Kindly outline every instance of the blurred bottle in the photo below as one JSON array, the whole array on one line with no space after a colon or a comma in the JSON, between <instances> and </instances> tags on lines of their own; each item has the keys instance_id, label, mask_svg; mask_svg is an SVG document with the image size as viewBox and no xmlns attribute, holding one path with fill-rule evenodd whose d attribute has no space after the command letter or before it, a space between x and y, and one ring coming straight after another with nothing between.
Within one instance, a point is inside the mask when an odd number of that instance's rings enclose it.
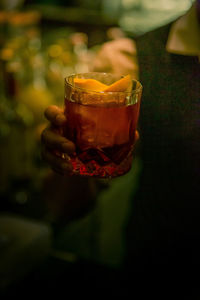
<instances>
[{"instance_id":1,"label":"blurred bottle","mask_svg":"<svg viewBox=\"0 0 200 300\"><path fill-rule=\"evenodd\" d=\"M1 67L0 71L1 83L1 98L4 99L1 103L1 109L0 136L1 142L0 163L1 167L0 176L0 189L4 190L8 189L12 193L12 183L27 180L31 182L39 177L38 167L36 161L40 150L38 146L40 133L38 129L44 122L43 112L46 107L51 103L53 103L52 96L49 92L45 82L45 68L42 57L40 33L37 26L39 20L38 14L32 13L11 12L8 27L8 35L3 47L0 52L0 61Z\"/></svg>"},{"instance_id":2,"label":"blurred bottle","mask_svg":"<svg viewBox=\"0 0 200 300\"><path fill-rule=\"evenodd\" d=\"M24 2L24 0L1 0L0 3L0 7L1 9L9 11L10 10L17 9L21 8Z\"/></svg>"},{"instance_id":3,"label":"blurred bottle","mask_svg":"<svg viewBox=\"0 0 200 300\"><path fill-rule=\"evenodd\" d=\"M5 42L6 37L6 33L7 19L7 13L4 11L0 11L0 49L2 49Z\"/></svg>"},{"instance_id":4,"label":"blurred bottle","mask_svg":"<svg viewBox=\"0 0 200 300\"><path fill-rule=\"evenodd\" d=\"M113 1L102 0L102 11L103 15L108 17L111 18L115 18L115 19L119 18L122 12L122 5L121 0L117 0Z\"/></svg>"},{"instance_id":5,"label":"blurred bottle","mask_svg":"<svg viewBox=\"0 0 200 300\"><path fill-rule=\"evenodd\" d=\"M70 41L72 45L73 49L73 51L72 49L75 59L74 66L76 74L77 73L81 73L88 72L89 68L89 60L88 41L88 35L82 32L77 32L73 34L72 34L70 38Z\"/></svg>"},{"instance_id":6,"label":"blurred bottle","mask_svg":"<svg viewBox=\"0 0 200 300\"><path fill-rule=\"evenodd\" d=\"M0 141L1 145L0 150L0 191L3 192L9 187L9 183L11 176L18 174L20 169L21 169L21 165L18 164L20 155L18 155L19 143L13 140L19 135L17 133L18 129L21 125L21 121L19 117L16 112L16 103L15 98L18 89L17 82L15 74L17 70L13 68L11 63L14 57L14 53L12 49L6 47L1 50L0 55L0 90L1 94L0 111Z\"/></svg>"}]
</instances>

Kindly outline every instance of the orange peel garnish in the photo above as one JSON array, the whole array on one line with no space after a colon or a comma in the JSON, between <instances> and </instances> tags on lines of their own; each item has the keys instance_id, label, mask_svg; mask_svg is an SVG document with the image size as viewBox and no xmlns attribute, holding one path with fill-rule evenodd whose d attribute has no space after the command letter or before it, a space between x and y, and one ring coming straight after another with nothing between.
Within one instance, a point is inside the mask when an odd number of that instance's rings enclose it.
<instances>
[{"instance_id":1,"label":"orange peel garnish","mask_svg":"<svg viewBox=\"0 0 200 300\"><path fill-rule=\"evenodd\" d=\"M132 89L132 82L131 75L126 75L126 76L113 83L110 85L103 84L103 83L99 81L94 79L74 78L74 83L75 87L86 89L98 92L102 91L103 92L130 92Z\"/></svg>"},{"instance_id":2,"label":"orange peel garnish","mask_svg":"<svg viewBox=\"0 0 200 300\"><path fill-rule=\"evenodd\" d=\"M110 85L102 91L107 92L130 92L132 89L132 80L130 75L126 75L126 76L117 81Z\"/></svg>"},{"instance_id":3,"label":"orange peel garnish","mask_svg":"<svg viewBox=\"0 0 200 300\"><path fill-rule=\"evenodd\" d=\"M95 91L102 91L106 88L108 87L108 86L102 83L101 82L94 79L88 79L78 78L74 78L74 83L75 87L87 89Z\"/></svg>"}]
</instances>

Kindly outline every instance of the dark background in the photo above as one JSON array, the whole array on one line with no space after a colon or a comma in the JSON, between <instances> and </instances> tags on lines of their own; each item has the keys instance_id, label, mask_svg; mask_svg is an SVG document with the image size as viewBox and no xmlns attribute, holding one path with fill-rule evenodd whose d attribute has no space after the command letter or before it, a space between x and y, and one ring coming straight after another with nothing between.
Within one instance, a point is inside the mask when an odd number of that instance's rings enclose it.
<instances>
[{"instance_id":1,"label":"dark background","mask_svg":"<svg viewBox=\"0 0 200 300\"><path fill-rule=\"evenodd\" d=\"M129 174L109 182L100 182L92 193L86 191L82 181L73 186L70 178L63 178L53 173L41 158L40 134L46 123L42 113L49 104L63 105L63 78L69 74L80 71L88 71L91 60L97 52L101 44L113 38L109 34L109 29L117 27L123 30L124 34L133 38L174 19L181 14L191 5L191 1L169 1L168 6L162 1L151 7L144 1L108 1L81 1L37 1L31 0L22 2L0 1L0 199L0 288L4 296L22 295L43 293L47 296L58 290L66 292L91 292L91 287L105 291L109 288L114 292L119 290L121 280L120 271L125 251L123 231L129 215L130 195L134 194L141 165L139 158L135 159L133 168Z\"/></svg>"}]
</instances>

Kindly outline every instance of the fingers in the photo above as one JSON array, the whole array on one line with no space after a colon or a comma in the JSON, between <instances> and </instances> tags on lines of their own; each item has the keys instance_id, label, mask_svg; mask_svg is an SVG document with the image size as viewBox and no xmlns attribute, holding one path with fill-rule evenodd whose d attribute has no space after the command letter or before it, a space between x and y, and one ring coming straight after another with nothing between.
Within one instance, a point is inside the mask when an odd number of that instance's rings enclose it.
<instances>
[{"instance_id":1,"label":"fingers","mask_svg":"<svg viewBox=\"0 0 200 300\"><path fill-rule=\"evenodd\" d=\"M67 121L62 109L54 105L50 105L46 110L44 114L46 118L50 121L50 126L43 130L41 135L42 149L42 156L44 160L49 164L54 171L63 175L68 173L68 175L72 173L72 165L68 156L69 155L75 153L75 147L74 143L70 141L60 134L62 130L63 126Z\"/></svg>"},{"instance_id":2,"label":"fingers","mask_svg":"<svg viewBox=\"0 0 200 300\"><path fill-rule=\"evenodd\" d=\"M73 168L69 160L68 161L66 156L66 159L61 158L61 157L56 155L46 148L43 148L42 151L42 157L51 167L54 171L62 175L66 174L70 174L71 173Z\"/></svg>"},{"instance_id":3,"label":"fingers","mask_svg":"<svg viewBox=\"0 0 200 300\"><path fill-rule=\"evenodd\" d=\"M44 114L47 119L48 120L55 126L61 126L65 124L66 120L66 118L64 114L63 109L60 108L54 105L49 106L45 111Z\"/></svg>"},{"instance_id":4,"label":"fingers","mask_svg":"<svg viewBox=\"0 0 200 300\"><path fill-rule=\"evenodd\" d=\"M42 144L44 144L46 148L54 150L58 150L64 153L71 154L73 154L75 151L75 147L74 143L70 141L64 137L56 133L51 129L49 128L47 128L43 130L41 138L42 138Z\"/></svg>"}]
</instances>

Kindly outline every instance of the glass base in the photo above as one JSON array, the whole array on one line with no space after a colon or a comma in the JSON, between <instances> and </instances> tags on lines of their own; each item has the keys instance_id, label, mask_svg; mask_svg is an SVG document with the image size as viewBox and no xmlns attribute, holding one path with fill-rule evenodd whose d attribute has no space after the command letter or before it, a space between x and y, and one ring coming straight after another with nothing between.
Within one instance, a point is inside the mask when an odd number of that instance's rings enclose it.
<instances>
[{"instance_id":1,"label":"glass base","mask_svg":"<svg viewBox=\"0 0 200 300\"><path fill-rule=\"evenodd\" d=\"M103 166L99 164L94 160L84 163L77 157L73 158L70 160L73 167L72 175L78 175L87 177L104 178L113 178L124 175L125 174L131 169L132 163L132 155L128 155L120 164L118 164L111 162Z\"/></svg>"}]
</instances>

